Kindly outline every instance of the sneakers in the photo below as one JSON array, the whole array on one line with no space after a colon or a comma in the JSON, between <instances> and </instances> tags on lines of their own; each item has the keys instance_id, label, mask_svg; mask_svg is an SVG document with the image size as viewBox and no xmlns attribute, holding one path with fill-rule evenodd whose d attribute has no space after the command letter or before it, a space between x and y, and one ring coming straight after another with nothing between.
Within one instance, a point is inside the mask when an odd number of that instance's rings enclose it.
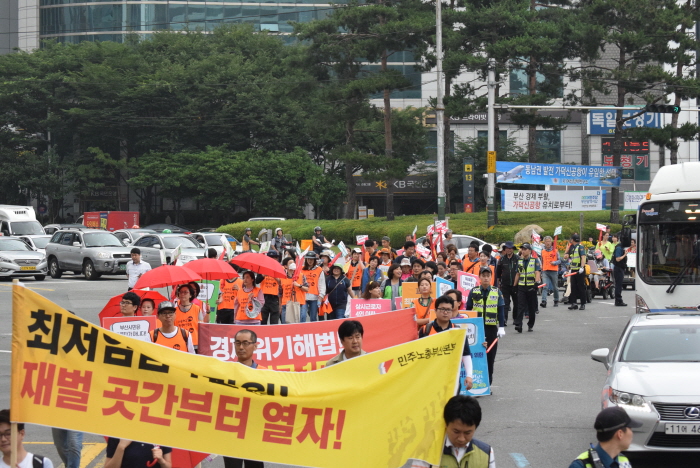
<instances>
[{"instance_id":1,"label":"sneakers","mask_svg":"<svg viewBox=\"0 0 700 468\"><path fill-rule=\"evenodd\" d=\"M547 304L545 300L544 300L540 303L540 307L545 308L546 308Z\"/></svg>"},{"instance_id":2,"label":"sneakers","mask_svg":"<svg viewBox=\"0 0 700 468\"><path fill-rule=\"evenodd\" d=\"M553 306L554 307L558 307L558 301L555 300Z\"/></svg>"},{"instance_id":3,"label":"sneakers","mask_svg":"<svg viewBox=\"0 0 700 468\"><path fill-rule=\"evenodd\" d=\"M567 308L570 310L577 310L579 308L577 304L576 305L575 303L571 305ZM584 307L583 304L582 307Z\"/></svg>"}]
</instances>

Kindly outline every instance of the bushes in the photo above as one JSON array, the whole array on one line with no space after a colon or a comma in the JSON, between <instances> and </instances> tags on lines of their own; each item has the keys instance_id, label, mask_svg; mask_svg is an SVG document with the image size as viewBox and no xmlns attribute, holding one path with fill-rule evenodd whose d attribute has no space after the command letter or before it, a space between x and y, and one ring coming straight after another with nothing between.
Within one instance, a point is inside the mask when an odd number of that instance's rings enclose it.
<instances>
[{"instance_id":1,"label":"bushes","mask_svg":"<svg viewBox=\"0 0 700 468\"><path fill-rule=\"evenodd\" d=\"M415 226L418 225L417 237L425 235L427 226L433 223L434 215L400 216L390 223L384 218L372 218L364 220L309 220L297 219L271 222L237 223L221 226L217 231L229 233L240 240L246 227L250 227L256 233L263 229L282 228L286 234L291 234L295 240L310 239L313 233L313 228L318 225L323 228L323 233L329 240L336 239L336 244L341 240L346 244L356 244L356 235L369 235L370 239L379 241L385 235L390 236L392 247L399 248L403 245L406 235L411 234ZM528 224L537 224L545 230L542 235L551 235L557 226L563 226L560 239L568 239L571 234L579 230L579 212L557 213L520 213L498 212L499 224L491 229L486 227L486 212L449 215L449 226L455 234L467 234L495 244L513 239L516 233ZM584 229L582 240L592 237L597 241L599 232L595 229L596 223L608 224L609 211L584 212ZM611 225L611 232L620 231L621 225Z\"/></svg>"}]
</instances>

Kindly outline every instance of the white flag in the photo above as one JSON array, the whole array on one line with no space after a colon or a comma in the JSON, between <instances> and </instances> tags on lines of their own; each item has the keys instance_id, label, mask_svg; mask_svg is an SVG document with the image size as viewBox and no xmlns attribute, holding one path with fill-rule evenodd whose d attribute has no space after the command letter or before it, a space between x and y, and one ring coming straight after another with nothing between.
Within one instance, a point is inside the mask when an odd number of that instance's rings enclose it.
<instances>
[{"instance_id":1,"label":"white flag","mask_svg":"<svg viewBox=\"0 0 700 468\"><path fill-rule=\"evenodd\" d=\"M182 244L179 244L174 250L172 254L171 263L172 264L177 266L181 266L183 265L180 261L180 257L182 253Z\"/></svg>"}]
</instances>

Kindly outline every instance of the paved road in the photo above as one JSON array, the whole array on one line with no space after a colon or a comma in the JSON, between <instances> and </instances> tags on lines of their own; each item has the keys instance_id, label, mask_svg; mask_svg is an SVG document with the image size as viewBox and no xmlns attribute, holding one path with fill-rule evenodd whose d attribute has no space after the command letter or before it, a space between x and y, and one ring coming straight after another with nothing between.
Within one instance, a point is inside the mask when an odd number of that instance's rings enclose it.
<instances>
[{"instance_id":1,"label":"paved road","mask_svg":"<svg viewBox=\"0 0 700 468\"><path fill-rule=\"evenodd\" d=\"M533 333L516 334L512 326L507 327L507 335L500 341L494 377L494 396L480 398L484 417L476 436L494 446L499 468L526 467L546 468L565 467L595 439L592 427L595 415L600 408L601 389L605 378L605 368L588 357L593 349L614 346L633 309L613 306L610 300L595 299L584 312L567 310L566 306L542 308ZM63 307L92 322L97 323L97 314L109 298L126 290L126 279L105 277L94 282L68 275L59 280L36 281L29 279L25 284ZM0 407L9 407L11 295L9 283L0 283L0 323L4 324L0 330ZM50 429L28 425L26 433L30 451L49 457L58 465L60 461L52 444ZM85 435L84 467L97 468L104 464L103 438L95 435ZM634 461L635 468L642 466L698 466L697 462L688 457L666 456L661 463L648 457ZM222 468L224 462L218 457L202 467ZM627 291L622 294L628 304L633 304L634 292ZM285 466L268 464L272 468ZM367 467L373 466L369 460Z\"/></svg>"}]
</instances>

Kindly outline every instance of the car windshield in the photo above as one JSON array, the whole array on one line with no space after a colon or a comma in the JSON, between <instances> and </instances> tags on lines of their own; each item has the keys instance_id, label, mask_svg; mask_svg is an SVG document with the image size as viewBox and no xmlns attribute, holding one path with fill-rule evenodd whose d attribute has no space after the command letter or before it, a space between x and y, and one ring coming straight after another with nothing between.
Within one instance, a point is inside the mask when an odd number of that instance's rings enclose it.
<instances>
[{"instance_id":1,"label":"car windshield","mask_svg":"<svg viewBox=\"0 0 700 468\"><path fill-rule=\"evenodd\" d=\"M195 243L193 240L188 237L184 236L175 236L171 237L164 237L163 240L166 248L170 249L175 248L179 245L182 245L182 248L185 249L200 248L199 244Z\"/></svg>"},{"instance_id":2,"label":"car windshield","mask_svg":"<svg viewBox=\"0 0 700 468\"><path fill-rule=\"evenodd\" d=\"M0 251L30 251L32 250L24 241L11 239L7 239L5 240L0 240Z\"/></svg>"},{"instance_id":3,"label":"car windshield","mask_svg":"<svg viewBox=\"0 0 700 468\"><path fill-rule=\"evenodd\" d=\"M682 272L676 284L700 284L700 245L700 222L697 218L700 211L700 201L680 201L678 202L660 202L642 205L639 218L637 251L640 277L645 283L663 285L673 283Z\"/></svg>"},{"instance_id":4,"label":"car windshield","mask_svg":"<svg viewBox=\"0 0 700 468\"><path fill-rule=\"evenodd\" d=\"M50 241L50 237L44 237L40 238L33 238L32 241L36 247L37 248L41 249L45 248L49 241Z\"/></svg>"},{"instance_id":5,"label":"car windshield","mask_svg":"<svg viewBox=\"0 0 700 468\"><path fill-rule=\"evenodd\" d=\"M626 362L700 362L700 325L677 325L675 326L652 326L634 327L627 338L621 354L621 361Z\"/></svg>"},{"instance_id":6,"label":"car windshield","mask_svg":"<svg viewBox=\"0 0 700 468\"><path fill-rule=\"evenodd\" d=\"M45 234L44 229L38 221L26 221L22 222L11 222L12 236L33 235L41 235Z\"/></svg>"},{"instance_id":7,"label":"car windshield","mask_svg":"<svg viewBox=\"0 0 700 468\"><path fill-rule=\"evenodd\" d=\"M101 233L88 233L84 234L85 247L123 247L124 245L117 237L110 233L105 232Z\"/></svg>"},{"instance_id":8,"label":"car windshield","mask_svg":"<svg viewBox=\"0 0 700 468\"><path fill-rule=\"evenodd\" d=\"M207 245L212 246L219 246L223 245L222 242L222 237L221 233L216 235L211 235L205 236L206 242L207 240Z\"/></svg>"}]
</instances>

